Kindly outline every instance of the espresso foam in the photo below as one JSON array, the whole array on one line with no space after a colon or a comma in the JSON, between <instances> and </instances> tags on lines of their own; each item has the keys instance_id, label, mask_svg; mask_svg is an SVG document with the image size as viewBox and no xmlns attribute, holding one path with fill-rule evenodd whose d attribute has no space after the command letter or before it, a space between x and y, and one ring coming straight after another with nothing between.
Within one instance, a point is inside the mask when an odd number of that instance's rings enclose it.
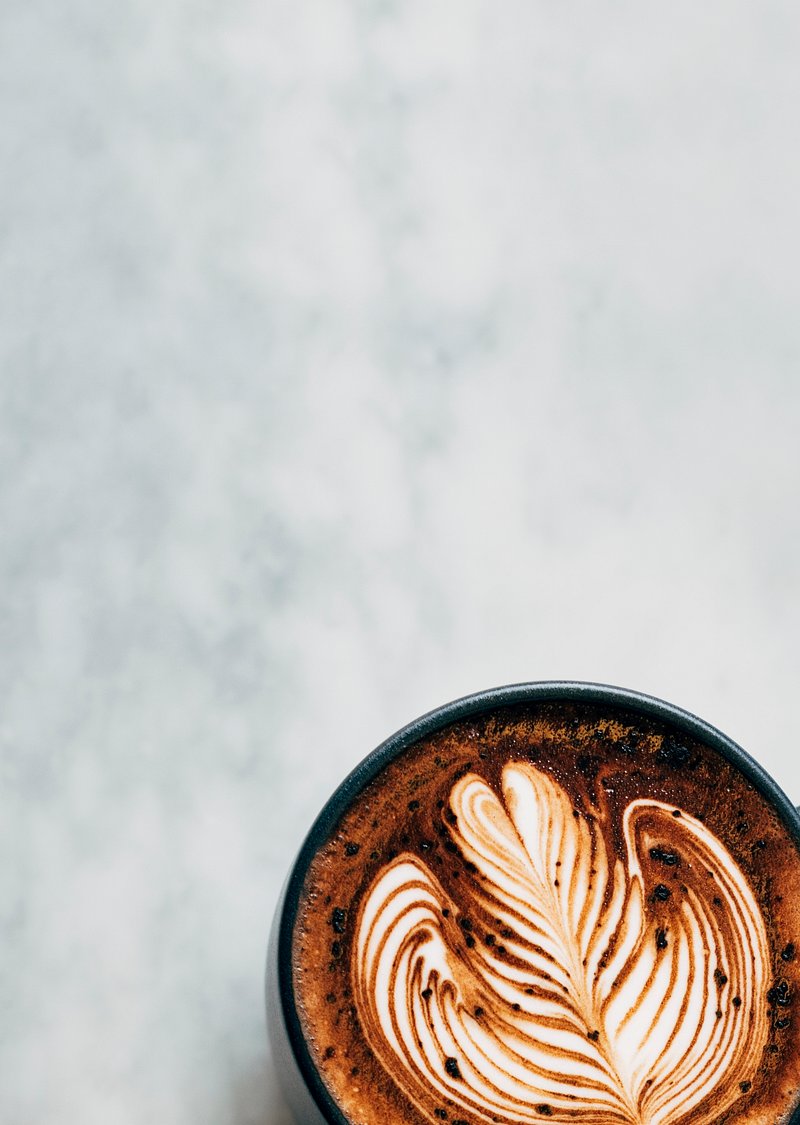
<instances>
[{"instance_id":1,"label":"espresso foam","mask_svg":"<svg viewBox=\"0 0 800 1125\"><path fill-rule=\"evenodd\" d=\"M546 1120L665 1125L727 1121L771 1122L791 1100L799 1066L788 1024L797 968L788 956L798 919L771 886L771 877L800 875L797 852L762 799L738 772L707 749L622 718L551 707L512 711L444 732L388 769L347 815L311 871L296 937L296 988L315 1057L328 1085L354 1122L365 1125L390 1120L531 1123Z\"/></svg>"},{"instance_id":2,"label":"espresso foam","mask_svg":"<svg viewBox=\"0 0 800 1125\"><path fill-rule=\"evenodd\" d=\"M769 968L766 930L755 898L731 856L702 823L658 801L639 800L628 806L623 819L626 855L611 868L601 835L585 817L577 816L563 788L529 763L508 763L502 773L502 800L475 774L454 784L449 806L456 819L452 837L473 867L473 909L458 921L486 930L497 924L514 934L505 945L514 961L500 960L482 943L465 959L444 922L456 904L431 869L410 854L399 857L373 882L358 921L353 971L358 1009L367 1038L389 1073L401 1067L410 1090L423 1085L490 1121L496 1115L521 1124L542 1119L538 1106L546 1102L550 1112L579 1110L594 1121L671 1124L693 1111L697 1122L713 1120L741 1097L741 1083L752 1084L768 1034L765 992ZM667 848L683 883L670 893L669 908L653 896L663 872L651 853ZM461 1079L454 1085L442 1060L454 1059ZM713 1091L715 1104L700 1112Z\"/></svg>"}]
</instances>

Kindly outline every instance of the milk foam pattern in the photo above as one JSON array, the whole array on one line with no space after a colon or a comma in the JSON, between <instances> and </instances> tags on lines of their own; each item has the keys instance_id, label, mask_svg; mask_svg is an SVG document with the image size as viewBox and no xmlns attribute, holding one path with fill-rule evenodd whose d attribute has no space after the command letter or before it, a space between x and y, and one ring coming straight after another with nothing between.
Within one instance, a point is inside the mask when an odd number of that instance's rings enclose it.
<instances>
[{"instance_id":1,"label":"milk foam pattern","mask_svg":"<svg viewBox=\"0 0 800 1125\"><path fill-rule=\"evenodd\" d=\"M607 809L577 810L566 791L548 774L520 761L504 767L501 798L482 778L470 773L454 784L449 803L450 837L465 862L457 900L431 868L407 852L386 866L370 888L359 913L353 968L357 1008L367 1039L387 1072L433 1122L434 1105L458 1107L478 1120L527 1123L579 1119L585 1125L711 1123L745 1095L754 1079L767 1037L768 942L763 919L747 880L721 841L699 820L658 800L634 799L614 825Z\"/></svg>"}]
</instances>

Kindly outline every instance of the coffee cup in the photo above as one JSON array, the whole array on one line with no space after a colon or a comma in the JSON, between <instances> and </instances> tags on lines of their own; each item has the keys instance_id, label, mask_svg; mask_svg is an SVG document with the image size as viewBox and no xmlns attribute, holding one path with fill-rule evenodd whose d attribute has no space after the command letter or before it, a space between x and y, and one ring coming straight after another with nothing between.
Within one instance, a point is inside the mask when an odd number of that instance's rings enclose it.
<instances>
[{"instance_id":1,"label":"coffee cup","mask_svg":"<svg viewBox=\"0 0 800 1125\"><path fill-rule=\"evenodd\" d=\"M266 977L269 1033L280 1082L299 1125L382 1125L386 1122L519 1125L576 1120L601 1125L800 1124L800 1043L793 1025L793 1002L800 984L800 908L800 814L772 778L740 747L705 721L662 701L619 688L570 681L511 685L463 698L419 718L385 741L348 776L316 818L284 887L271 934Z\"/></svg>"}]
</instances>

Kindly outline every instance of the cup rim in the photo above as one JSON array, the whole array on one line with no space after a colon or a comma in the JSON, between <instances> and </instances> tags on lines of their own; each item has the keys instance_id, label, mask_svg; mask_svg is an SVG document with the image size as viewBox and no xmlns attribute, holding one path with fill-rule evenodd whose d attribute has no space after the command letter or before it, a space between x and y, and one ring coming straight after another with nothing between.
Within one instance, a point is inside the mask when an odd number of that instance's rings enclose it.
<instances>
[{"instance_id":1,"label":"cup rim","mask_svg":"<svg viewBox=\"0 0 800 1125\"><path fill-rule=\"evenodd\" d=\"M303 1079L324 1119L332 1125L351 1125L331 1095L311 1055L298 1014L292 969L292 945L295 922L306 875L318 848L325 843L357 793L370 784L390 761L415 743L453 723L499 707L530 703L565 702L600 703L623 708L633 713L660 720L703 742L729 760L769 802L800 851L800 806L796 807L770 774L736 742L709 723L690 712L656 697L627 688L593 682L565 680L517 682L471 693L426 712L393 733L358 763L333 792L315 819L292 866L279 903L277 917L277 979L279 1004L291 1049ZM800 1106L786 1124L800 1121Z\"/></svg>"}]
</instances>

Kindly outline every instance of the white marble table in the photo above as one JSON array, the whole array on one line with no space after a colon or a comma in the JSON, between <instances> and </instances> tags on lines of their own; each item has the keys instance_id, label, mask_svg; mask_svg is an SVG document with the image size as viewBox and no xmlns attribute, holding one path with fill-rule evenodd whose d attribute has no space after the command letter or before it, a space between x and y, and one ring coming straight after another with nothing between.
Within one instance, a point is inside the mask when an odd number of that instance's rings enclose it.
<instances>
[{"instance_id":1,"label":"white marble table","mask_svg":"<svg viewBox=\"0 0 800 1125\"><path fill-rule=\"evenodd\" d=\"M286 1125L267 1062L260 988L267 931L281 879L315 811L345 772L390 731L444 700L502 682L559 677L605 680L663 696L713 721L752 752L800 800L796 651L800 624L798 158L800 10L787 2L656 5L305 0L45 4L4 0L0 21L0 1119L9 1124Z\"/></svg>"}]
</instances>

